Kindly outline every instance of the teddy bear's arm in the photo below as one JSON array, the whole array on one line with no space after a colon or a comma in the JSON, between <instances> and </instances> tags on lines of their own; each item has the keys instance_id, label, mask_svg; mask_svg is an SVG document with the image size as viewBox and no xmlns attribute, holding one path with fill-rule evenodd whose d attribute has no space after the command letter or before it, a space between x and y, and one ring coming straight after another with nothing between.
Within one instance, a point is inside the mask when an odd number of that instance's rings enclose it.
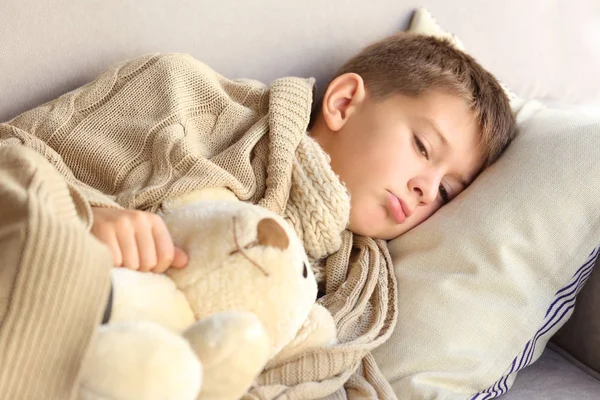
<instances>
[{"instance_id":1,"label":"teddy bear's arm","mask_svg":"<svg viewBox=\"0 0 600 400\"><path fill-rule=\"evenodd\" d=\"M181 333L195 321L193 313L186 298L170 278L162 274L144 273L123 268L115 268L112 272L112 279L113 291L112 308L109 323L137 321L149 321L154 322L174 332Z\"/></svg>"},{"instance_id":2,"label":"teddy bear's arm","mask_svg":"<svg viewBox=\"0 0 600 400\"><path fill-rule=\"evenodd\" d=\"M315 303L312 308L309 315L293 340L284 347L267 365L267 369L280 365L294 356L308 349L312 348L334 346L337 342L337 332L335 322L329 311L320 305Z\"/></svg>"}]
</instances>

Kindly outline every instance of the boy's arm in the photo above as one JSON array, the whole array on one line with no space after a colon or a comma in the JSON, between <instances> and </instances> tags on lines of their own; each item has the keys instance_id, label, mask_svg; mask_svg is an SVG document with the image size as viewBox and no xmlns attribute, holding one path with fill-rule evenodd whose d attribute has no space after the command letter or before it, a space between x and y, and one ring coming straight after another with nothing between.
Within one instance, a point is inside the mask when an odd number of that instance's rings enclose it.
<instances>
[{"instance_id":1,"label":"boy's arm","mask_svg":"<svg viewBox=\"0 0 600 400\"><path fill-rule=\"evenodd\" d=\"M21 146L0 146L0 366L0 397L8 399L71 399L78 387L79 369L86 355L89 344L104 311L110 288L110 272L111 264L109 254L86 230L77 217L72 199L62 177L38 154Z\"/></svg>"}]
</instances>

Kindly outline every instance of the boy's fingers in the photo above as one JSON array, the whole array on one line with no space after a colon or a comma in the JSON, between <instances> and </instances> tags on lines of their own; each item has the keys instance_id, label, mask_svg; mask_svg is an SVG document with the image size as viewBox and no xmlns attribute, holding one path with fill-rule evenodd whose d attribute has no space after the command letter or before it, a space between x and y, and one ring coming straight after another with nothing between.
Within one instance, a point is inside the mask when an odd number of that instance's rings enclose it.
<instances>
[{"instance_id":1,"label":"boy's fingers","mask_svg":"<svg viewBox=\"0 0 600 400\"><path fill-rule=\"evenodd\" d=\"M121 266L123 261L121 251L116 237L114 233L110 234L102 234L96 238L108 247L111 253L113 261L113 266L117 267Z\"/></svg>"},{"instance_id":2,"label":"boy's fingers","mask_svg":"<svg viewBox=\"0 0 600 400\"><path fill-rule=\"evenodd\" d=\"M111 253L114 267L118 267L121 266L123 261L122 255L116 235L115 231L104 225L98 223L96 218L95 223L92 227L91 232L96 238L98 240L108 247Z\"/></svg>"},{"instance_id":3,"label":"boy's fingers","mask_svg":"<svg viewBox=\"0 0 600 400\"><path fill-rule=\"evenodd\" d=\"M121 250L122 258L122 266L131 269L135 270L139 269L139 257L137 245L134 233L132 227L122 226L116 230L117 239Z\"/></svg>"},{"instance_id":4,"label":"boy's fingers","mask_svg":"<svg viewBox=\"0 0 600 400\"><path fill-rule=\"evenodd\" d=\"M154 239L157 260L156 265L151 271L157 273L162 273L169 268L174 258L174 247L172 239L164 222L160 217L156 216L154 219L152 226L152 231Z\"/></svg>"},{"instance_id":5,"label":"boy's fingers","mask_svg":"<svg viewBox=\"0 0 600 400\"><path fill-rule=\"evenodd\" d=\"M123 261L123 257L117 239L115 235L112 235L108 241L109 242L105 242L108 246L113 256L113 262L115 267L118 267L122 265Z\"/></svg>"},{"instance_id":6,"label":"boy's fingers","mask_svg":"<svg viewBox=\"0 0 600 400\"><path fill-rule=\"evenodd\" d=\"M157 266L157 253L155 243L151 226L148 224L147 226L141 225L136 229L135 236L139 260L139 271L149 271Z\"/></svg>"},{"instance_id":7,"label":"boy's fingers","mask_svg":"<svg viewBox=\"0 0 600 400\"><path fill-rule=\"evenodd\" d=\"M189 261L189 258L187 254L182 250L178 248L175 248L174 254L174 258L172 263L171 266L175 268L182 268L186 267Z\"/></svg>"}]
</instances>

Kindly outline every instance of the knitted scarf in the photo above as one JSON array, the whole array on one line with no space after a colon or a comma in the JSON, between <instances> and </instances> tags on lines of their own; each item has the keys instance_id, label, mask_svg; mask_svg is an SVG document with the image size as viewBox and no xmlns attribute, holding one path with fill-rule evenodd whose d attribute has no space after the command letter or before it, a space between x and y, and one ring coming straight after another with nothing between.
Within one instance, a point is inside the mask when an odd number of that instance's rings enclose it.
<instances>
[{"instance_id":1,"label":"knitted scarf","mask_svg":"<svg viewBox=\"0 0 600 400\"><path fill-rule=\"evenodd\" d=\"M316 398L345 399L352 398L355 392L367 393L369 398L395 398L391 389L379 371L369 351L385 341L392 332L396 319L396 287L391 261L385 241L357 236L345 229L349 221L350 195L330 167L330 158L311 136L304 136L296 149L296 158L293 165L291 189L284 217L292 225L303 242L319 285L326 294L318 301L331 312L338 328L339 345L329 348L311 349L283 364L272 366L261 375L257 385L246 395L245 399L312 399Z\"/></svg>"},{"instance_id":2,"label":"knitted scarf","mask_svg":"<svg viewBox=\"0 0 600 400\"><path fill-rule=\"evenodd\" d=\"M350 201L349 194L329 165L330 159L314 139L309 136L305 136L301 140L296 152L292 173L292 181L289 199L284 215L286 219L295 229L303 243L311 262L316 279L320 284L324 279L324 267L322 259L338 250L341 244L341 233L345 229L349 219Z\"/></svg>"}]
</instances>

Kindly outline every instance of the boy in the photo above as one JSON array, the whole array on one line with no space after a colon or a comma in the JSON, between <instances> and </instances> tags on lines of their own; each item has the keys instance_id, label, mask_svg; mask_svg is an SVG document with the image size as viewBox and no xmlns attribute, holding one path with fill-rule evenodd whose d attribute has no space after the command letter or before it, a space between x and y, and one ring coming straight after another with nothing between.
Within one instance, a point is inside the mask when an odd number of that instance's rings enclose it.
<instances>
[{"instance_id":1,"label":"boy","mask_svg":"<svg viewBox=\"0 0 600 400\"><path fill-rule=\"evenodd\" d=\"M469 57L432 38L398 35L370 46L340 69L326 91L320 112L312 114L314 122L309 133L331 158L331 167L351 194L350 222L349 229L355 233L374 238L393 239L425 220L444 204L464 190L480 171L496 159L515 134L514 119L505 96L496 81ZM162 220L150 215L100 208L95 210L92 232L112 249L115 265L123 265L129 268L162 272L170 266L182 267L188 258L180 249L174 249ZM395 82L389 82L392 68L396 71ZM157 231L153 238L147 231L150 226ZM134 240L142 232L141 239Z\"/></svg>"},{"instance_id":2,"label":"boy","mask_svg":"<svg viewBox=\"0 0 600 400\"><path fill-rule=\"evenodd\" d=\"M175 248L161 219L155 215L164 201L204 187L227 187L241 200L256 203L283 215L295 228L313 262L325 295L321 300L339 322L338 345L333 352L315 352L306 365L330 365L327 370L306 369L301 360L285 369L316 383L319 398L335 392L354 374L362 375L351 384L379 397L393 396L367 352L387 338L395 323L395 283L385 244L374 239L392 239L419 224L462 191L487 166L496 160L515 134L515 123L506 97L497 81L471 58L437 39L400 33L370 46L343 66L328 87L320 104L311 114L314 81L294 78L279 79L268 88L253 82L227 80L194 59L176 55L142 57L108 71L92 83L0 126L0 171L6 184L0 190L11 196L12 212L0 218L12 216L13 232L21 232L10 256L4 255L0 295L12 299L30 299L20 282L31 285L43 270L61 301L34 286L41 294L28 312L38 318L20 330L28 342L7 338L0 346L26 360L38 351L72 343L53 358L37 357L29 376L41 376L31 393L58 398L76 385L76 373L94 328L104 311L101 300L109 291L106 253L77 222L81 220L110 251L113 265L155 272L184 267L188 260L183 250ZM0 306L4 333L21 324L24 307L16 306L12 315ZM272 374L253 390L264 395L263 388L297 378ZM5 371L22 370L16 357L4 356L0 361ZM15 376L0 377L0 390L5 394L15 390ZM61 374L47 374L47 363L60 366ZM22 147L33 148L52 164L35 157ZM67 254L52 260L47 248ZM47 331L45 335L32 335L40 326ZM61 331L60 343L52 334Z\"/></svg>"}]
</instances>

